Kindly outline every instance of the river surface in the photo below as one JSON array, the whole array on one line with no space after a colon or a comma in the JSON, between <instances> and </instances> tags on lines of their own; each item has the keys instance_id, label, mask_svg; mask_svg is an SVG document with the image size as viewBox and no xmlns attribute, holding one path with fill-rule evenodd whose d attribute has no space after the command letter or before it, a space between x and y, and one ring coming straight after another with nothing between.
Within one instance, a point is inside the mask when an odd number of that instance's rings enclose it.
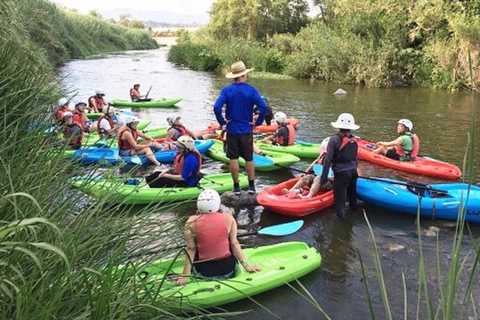
<instances>
[{"instance_id":1,"label":"river surface","mask_svg":"<svg viewBox=\"0 0 480 320\"><path fill-rule=\"evenodd\" d=\"M349 94L338 98L332 94L340 85L296 80L261 80L251 79L252 83L267 97L274 111L283 111L301 121L299 136L302 140L318 142L334 132L330 125L341 112L352 112L361 128L357 134L367 139L389 141L395 137L396 121L401 118L411 118L422 143L421 153L462 166L474 106L478 107L478 99L467 93L450 93L445 91L419 88L376 89L342 86ZM109 98L128 98L129 89L133 83L142 83L144 92L153 86L149 97L183 97L177 110L157 109L135 111L140 118L150 120L153 126L166 127L165 117L179 114L186 125L194 129L202 129L215 119L212 106L221 88L229 82L211 73L197 72L175 66L167 62L167 47L152 51L130 52L68 62L61 70L64 86L71 92L77 93L77 98L85 100L98 89L104 90ZM367 267L369 290L377 319L385 319L379 286L376 281L369 230L361 211L352 213L343 221L336 219L333 209L305 218L305 226L294 235L282 238L252 237L243 242L248 246L296 240L306 242L319 250L322 255L321 268L302 279L302 283L328 315L333 319L370 319L359 256L361 256ZM365 206L366 213L373 227L383 266L386 284L394 318L403 317L404 305L403 273L406 280L409 318L415 318L417 301L418 241L414 217ZM248 314L240 318L257 319L273 318L266 308L282 319L323 319L320 310L286 286L261 295L256 298L265 308L261 308L252 302L244 301L227 306L226 310L250 310ZM436 257L438 252L444 276L451 258L450 254L455 232L455 223L425 219L421 226L431 296L437 297ZM273 213L258 208L239 211L237 219L241 228L251 228L289 221ZM360 163L365 175L393 177L429 182L436 180L404 174L365 163ZM258 173L258 186L272 185L288 179L296 173L285 170L266 174ZM466 319L472 314L471 303L458 309L457 319ZM206 172L226 170L221 164L209 160ZM175 210L174 214L184 216L192 213L193 206L186 206ZM474 241L467 236L462 254L467 255ZM480 291L474 290L474 303L480 306ZM472 225L473 238L479 238L480 229ZM296 164L297 168L306 168L307 162ZM425 310L422 304L419 318L424 318ZM476 182L480 177L478 169L475 173ZM479 159L480 154L477 150L474 158ZM466 270L472 265L466 263Z\"/></svg>"}]
</instances>

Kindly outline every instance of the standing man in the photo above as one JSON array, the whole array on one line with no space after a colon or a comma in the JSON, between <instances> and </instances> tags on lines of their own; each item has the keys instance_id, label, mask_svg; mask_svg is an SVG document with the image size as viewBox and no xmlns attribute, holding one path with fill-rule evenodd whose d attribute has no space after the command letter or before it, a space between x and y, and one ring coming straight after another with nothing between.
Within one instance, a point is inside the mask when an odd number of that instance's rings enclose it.
<instances>
[{"instance_id":1,"label":"standing man","mask_svg":"<svg viewBox=\"0 0 480 320\"><path fill-rule=\"evenodd\" d=\"M263 123L266 110L266 105L257 89L247 83L247 74L254 69L247 69L245 65L241 60L231 65L231 71L225 76L229 79L233 79L233 83L223 88L214 105L214 111L218 122L226 132L226 150L227 156L230 160L230 169L234 185L233 191L236 195L240 195L239 176L239 167L238 158L241 157L246 161L246 166L249 182L249 194L255 194L255 169L253 161L253 136L252 131L254 126L259 125ZM257 105L259 113L255 123L253 121L254 109ZM222 110L225 105L225 118Z\"/></svg>"},{"instance_id":2,"label":"standing man","mask_svg":"<svg viewBox=\"0 0 480 320\"><path fill-rule=\"evenodd\" d=\"M358 161L357 152L358 154L358 146L351 132L360 128L355 122L353 115L346 113L341 113L336 122L332 122L331 125L338 130L337 134L333 135L329 140L326 153L323 164L323 169L320 181L320 189L325 189L328 184L328 173L331 166L334 173L334 182L333 184L336 214L340 218L345 218L345 204L348 197L350 209L354 209L357 207L356 186L358 175L357 169Z\"/></svg>"}]
</instances>

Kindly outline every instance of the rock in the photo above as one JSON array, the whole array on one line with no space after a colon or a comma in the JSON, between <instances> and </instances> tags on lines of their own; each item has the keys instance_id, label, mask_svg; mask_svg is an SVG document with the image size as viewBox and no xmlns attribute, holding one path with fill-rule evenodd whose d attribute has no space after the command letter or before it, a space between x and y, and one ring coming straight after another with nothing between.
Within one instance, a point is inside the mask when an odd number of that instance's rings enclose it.
<instances>
[{"instance_id":1,"label":"rock","mask_svg":"<svg viewBox=\"0 0 480 320\"><path fill-rule=\"evenodd\" d=\"M405 247L405 246L398 244L387 244L386 246L386 250L387 249L391 252L396 252L404 249Z\"/></svg>"},{"instance_id":2,"label":"rock","mask_svg":"<svg viewBox=\"0 0 480 320\"><path fill-rule=\"evenodd\" d=\"M424 231L424 235L428 237L436 237L440 230L439 228L434 226L430 226L427 230Z\"/></svg>"},{"instance_id":3,"label":"rock","mask_svg":"<svg viewBox=\"0 0 480 320\"><path fill-rule=\"evenodd\" d=\"M343 89L340 88L338 89L334 92L334 95L340 96L348 94L346 93L348 92Z\"/></svg>"},{"instance_id":4,"label":"rock","mask_svg":"<svg viewBox=\"0 0 480 320\"><path fill-rule=\"evenodd\" d=\"M252 206L256 206L258 204L256 198L256 194L251 195L248 192L242 191L239 197L232 192L227 192L222 194L221 199L223 204L228 207L236 208Z\"/></svg>"}]
</instances>

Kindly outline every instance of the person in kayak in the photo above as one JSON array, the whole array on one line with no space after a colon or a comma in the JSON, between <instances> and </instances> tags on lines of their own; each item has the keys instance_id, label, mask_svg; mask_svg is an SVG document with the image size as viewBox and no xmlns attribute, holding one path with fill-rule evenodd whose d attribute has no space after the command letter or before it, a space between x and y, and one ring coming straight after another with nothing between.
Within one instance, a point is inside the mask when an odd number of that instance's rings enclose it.
<instances>
[{"instance_id":1,"label":"person in kayak","mask_svg":"<svg viewBox=\"0 0 480 320\"><path fill-rule=\"evenodd\" d=\"M266 105L257 89L247 83L247 74L254 69L247 69L245 65L241 60L231 65L231 71L225 76L229 79L233 79L233 83L223 88L214 105L214 110L216 118L221 127L226 133L226 151L227 156L230 160L230 170L234 184L233 190L236 195L240 195L241 192L239 182L239 165L238 158L241 157L246 161L246 169L249 181L249 187L248 191L251 195L256 193L255 186L255 169L253 161L253 136L252 132L253 126L262 124L266 111ZM257 120L253 122L254 110L257 105L259 114Z\"/></svg>"},{"instance_id":2,"label":"person in kayak","mask_svg":"<svg viewBox=\"0 0 480 320\"><path fill-rule=\"evenodd\" d=\"M346 201L348 197L350 208L354 209L357 207L356 184L358 176L357 165L358 167L358 146L354 136L351 132L360 128L355 122L353 115L346 113L341 113L336 121L331 123L332 127L338 129L338 133L330 137L327 147L327 151L323 160L323 168L320 180L320 187L321 189L328 185L328 174L331 166L334 174L334 180L333 185L336 215L340 218L344 218L346 213L345 208Z\"/></svg>"},{"instance_id":3,"label":"person in kayak","mask_svg":"<svg viewBox=\"0 0 480 320\"><path fill-rule=\"evenodd\" d=\"M171 141L176 141L182 136L188 135L194 139L196 139L196 138L195 134L184 126L181 121L181 116L176 116L178 117L168 117L166 120L170 127L167 130L168 139Z\"/></svg>"},{"instance_id":4,"label":"person in kayak","mask_svg":"<svg viewBox=\"0 0 480 320\"><path fill-rule=\"evenodd\" d=\"M265 102L266 107L266 111L264 119L266 125L270 126L272 121L274 117L272 108L270 106L266 97L262 96L261 97ZM258 118L259 110L257 106L254 109L255 116L254 117L254 122Z\"/></svg>"},{"instance_id":5,"label":"person in kayak","mask_svg":"<svg viewBox=\"0 0 480 320\"><path fill-rule=\"evenodd\" d=\"M86 115L86 111L87 105L83 102L79 102L75 104L75 108L73 114L73 122L77 124L82 130L84 132L89 132L90 130L90 122Z\"/></svg>"},{"instance_id":6,"label":"person in kayak","mask_svg":"<svg viewBox=\"0 0 480 320\"><path fill-rule=\"evenodd\" d=\"M177 149L177 153L174 162L173 169L155 172L145 178L147 183L151 188L191 187L196 187L202 176L200 172L202 161L201 154L196 150L194 141L189 135L184 135L174 142Z\"/></svg>"},{"instance_id":7,"label":"person in kayak","mask_svg":"<svg viewBox=\"0 0 480 320\"><path fill-rule=\"evenodd\" d=\"M64 127L63 128L63 135L66 142L69 147L70 148L75 150L81 148L83 136L83 132L81 128L78 124L73 121L74 114L68 111L64 113L63 118Z\"/></svg>"},{"instance_id":8,"label":"person in kayak","mask_svg":"<svg viewBox=\"0 0 480 320\"><path fill-rule=\"evenodd\" d=\"M296 140L296 130L294 126L288 123L288 119L286 114L282 112L277 112L274 116L275 121L279 125L275 133L265 138L264 141L265 142L273 144L273 145L286 146L294 145Z\"/></svg>"},{"instance_id":9,"label":"person in kayak","mask_svg":"<svg viewBox=\"0 0 480 320\"><path fill-rule=\"evenodd\" d=\"M140 84L135 84L134 83L133 88L130 89L130 93L131 101L134 102L140 101L144 101L145 97L141 95L140 90Z\"/></svg>"},{"instance_id":10,"label":"person in kayak","mask_svg":"<svg viewBox=\"0 0 480 320\"><path fill-rule=\"evenodd\" d=\"M413 128L413 122L408 119L400 119L397 124L397 132L399 136L398 138L392 141L388 142L377 142L376 144L377 148L373 152L384 155L389 158L394 160L405 161L411 161L415 159L418 154L419 150L419 139L417 135L412 132Z\"/></svg>"},{"instance_id":11,"label":"person in kayak","mask_svg":"<svg viewBox=\"0 0 480 320\"><path fill-rule=\"evenodd\" d=\"M103 139L108 139L112 138L116 136L116 131L118 130L118 126L115 120L114 119L115 113L115 109L111 106L109 105L106 110L106 112L99 117L97 121L97 125L96 127L98 135Z\"/></svg>"},{"instance_id":12,"label":"person in kayak","mask_svg":"<svg viewBox=\"0 0 480 320\"><path fill-rule=\"evenodd\" d=\"M66 112L70 112L69 104L69 100L68 100L65 98L61 98L58 102L57 106L54 109L54 117L56 121L58 124L62 124L64 119L64 115Z\"/></svg>"},{"instance_id":13,"label":"person in kayak","mask_svg":"<svg viewBox=\"0 0 480 320\"><path fill-rule=\"evenodd\" d=\"M103 109L107 107L107 103L105 99L105 94L103 91L97 90L99 91L96 91L95 95L88 98L88 105L91 112L103 112Z\"/></svg>"},{"instance_id":14,"label":"person in kayak","mask_svg":"<svg viewBox=\"0 0 480 320\"><path fill-rule=\"evenodd\" d=\"M155 157L152 149L156 150L162 148L162 146L154 141L153 139L147 136L141 131L137 130L137 126L139 122L138 118L134 117L126 118L126 124L119 129L117 134L119 151L120 156L145 155L150 161L152 163L157 166L160 166L160 164ZM146 143L138 143L137 140L139 138L143 138Z\"/></svg>"},{"instance_id":15,"label":"person in kayak","mask_svg":"<svg viewBox=\"0 0 480 320\"><path fill-rule=\"evenodd\" d=\"M237 238L237 224L234 218L231 214L221 212L221 202L220 195L214 190L205 190L199 196L197 200L197 214L190 217L185 224L184 234L186 245L186 253L184 261L184 266L182 274L176 280L177 285L183 285L187 283L188 279L191 275L214 280L226 279L234 277L237 262L249 273L262 271L259 267L248 263L239 242Z\"/></svg>"}]
</instances>

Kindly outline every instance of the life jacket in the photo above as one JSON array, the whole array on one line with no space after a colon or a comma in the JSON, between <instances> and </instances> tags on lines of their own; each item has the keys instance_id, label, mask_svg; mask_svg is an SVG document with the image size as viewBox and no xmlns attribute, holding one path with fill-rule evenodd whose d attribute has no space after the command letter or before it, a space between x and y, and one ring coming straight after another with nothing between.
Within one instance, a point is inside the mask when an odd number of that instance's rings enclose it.
<instances>
[{"instance_id":1,"label":"life jacket","mask_svg":"<svg viewBox=\"0 0 480 320\"><path fill-rule=\"evenodd\" d=\"M68 145L74 149L77 149L81 147L82 143L82 137L83 137L81 128L78 124L74 123L72 125L68 125L64 126L63 132L64 138L68 140ZM74 128L77 127L81 130L78 131L80 132L78 135L74 136Z\"/></svg>"},{"instance_id":2,"label":"life jacket","mask_svg":"<svg viewBox=\"0 0 480 320\"><path fill-rule=\"evenodd\" d=\"M134 101L140 99L141 96L139 91L133 88L131 88L130 91L130 96L132 101Z\"/></svg>"},{"instance_id":3,"label":"life jacket","mask_svg":"<svg viewBox=\"0 0 480 320\"><path fill-rule=\"evenodd\" d=\"M82 131L86 131L87 128L86 117L83 113L76 110L75 110L73 114L73 123L77 124L82 130Z\"/></svg>"},{"instance_id":4,"label":"life jacket","mask_svg":"<svg viewBox=\"0 0 480 320\"><path fill-rule=\"evenodd\" d=\"M358 154L358 145L354 136L350 134L349 135L337 134L341 140L341 145L336 151L333 161L335 163L344 163L353 161L357 160Z\"/></svg>"},{"instance_id":5,"label":"life jacket","mask_svg":"<svg viewBox=\"0 0 480 320\"><path fill-rule=\"evenodd\" d=\"M401 160L412 160L417 157L419 152L420 146L420 141L417 135L410 132L406 132L401 136L406 136L410 138L411 140L412 147L410 150L405 148L401 146L395 146L395 150L398 155L403 159Z\"/></svg>"},{"instance_id":6,"label":"life jacket","mask_svg":"<svg viewBox=\"0 0 480 320\"><path fill-rule=\"evenodd\" d=\"M195 241L197 250L198 260L202 261L205 260L216 260L228 257L232 255L230 248L230 244L228 231L228 227L225 222L225 216L221 213L208 213L200 216L195 222Z\"/></svg>"},{"instance_id":7,"label":"life jacket","mask_svg":"<svg viewBox=\"0 0 480 320\"><path fill-rule=\"evenodd\" d=\"M193 150L195 151L188 151L184 153L182 152L178 152L174 160L174 169L175 173L181 175L183 171L184 164L184 160L186 155L191 153L192 154L196 157L199 165L198 164L198 169L196 173L198 175L200 171L202 163L202 158L200 154L197 150Z\"/></svg>"},{"instance_id":8,"label":"life jacket","mask_svg":"<svg viewBox=\"0 0 480 320\"><path fill-rule=\"evenodd\" d=\"M120 150L134 150L134 146L133 146L127 141L122 139L123 134L128 131L132 134L134 140L136 141L139 135L137 130L134 130L128 127L129 126L123 126L118 132L118 146Z\"/></svg>"},{"instance_id":9,"label":"life jacket","mask_svg":"<svg viewBox=\"0 0 480 320\"><path fill-rule=\"evenodd\" d=\"M90 108L95 108L100 112L104 111L103 110L103 107L106 106L105 99L104 101L103 97L97 97L96 95L88 98L88 104ZM92 104L92 99L95 102L93 103Z\"/></svg>"},{"instance_id":10,"label":"life jacket","mask_svg":"<svg viewBox=\"0 0 480 320\"><path fill-rule=\"evenodd\" d=\"M170 132L170 130L174 130L175 132L175 134L170 138L174 141L175 141L179 138L184 135L187 135L187 131L185 127L182 125L175 125L168 128L167 132Z\"/></svg>"},{"instance_id":11,"label":"life jacket","mask_svg":"<svg viewBox=\"0 0 480 320\"><path fill-rule=\"evenodd\" d=\"M110 117L105 116L107 115L103 115L99 117L97 121L97 132L100 136L108 134L105 130L100 127L100 124L103 119L106 119L109 123L111 128L113 128L115 124L112 118Z\"/></svg>"},{"instance_id":12,"label":"life jacket","mask_svg":"<svg viewBox=\"0 0 480 320\"><path fill-rule=\"evenodd\" d=\"M282 136L277 136L274 142L275 142L275 144L282 146L287 146L294 145L296 140L296 130L294 126L290 124L287 124L289 125L279 127L279 129L277 129L277 133L280 128L286 127L288 130L288 141L285 141L285 138Z\"/></svg>"}]
</instances>

